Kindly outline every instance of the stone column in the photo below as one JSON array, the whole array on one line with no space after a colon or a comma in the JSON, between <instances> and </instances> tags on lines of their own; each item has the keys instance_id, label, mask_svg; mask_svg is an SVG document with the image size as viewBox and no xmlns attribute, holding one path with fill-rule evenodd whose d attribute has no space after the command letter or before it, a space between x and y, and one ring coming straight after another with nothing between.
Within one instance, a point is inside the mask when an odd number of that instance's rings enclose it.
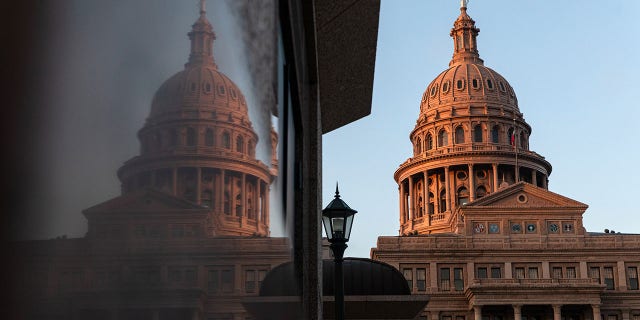
<instances>
[{"instance_id":1,"label":"stone column","mask_svg":"<svg viewBox=\"0 0 640 320\"><path fill-rule=\"evenodd\" d=\"M493 176L493 188L492 192L496 192L498 188L498 164L494 163L492 164Z\"/></svg>"},{"instance_id":2,"label":"stone column","mask_svg":"<svg viewBox=\"0 0 640 320\"><path fill-rule=\"evenodd\" d=\"M542 261L542 278L545 279L550 279L550 270L549 261Z\"/></svg>"},{"instance_id":3,"label":"stone column","mask_svg":"<svg viewBox=\"0 0 640 320\"><path fill-rule=\"evenodd\" d=\"M626 273L625 272L626 270L624 261L618 261L617 264L618 279L620 279L617 283L617 289L621 291L626 291L627 289Z\"/></svg>"},{"instance_id":4,"label":"stone column","mask_svg":"<svg viewBox=\"0 0 640 320\"><path fill-rule=\"evenodd\" d=\"M152 312L152 320L159 320L159 310L155 309L153 309Z\"/></svg>"},{"instance_id":5,"label":"stone column","mask_svg":"<svg viewBox=\"0 0 640 320\"><path fill-rule=\"evenodd\" d=\"M469 182L469 189L470 201L474 201L475 199L475 190L474 175L473 164L469 164L468 166Z\"/></svg>"},{"instance_id":6,"label":"stone column","mask_svg":"<svg viewBox=\"0 0 640 320\"><path fill-rule=\"evenodd\" d=\"M561 311L562 305L558 305L554 304L555 305L552 305L553 310L554 320L561 320Z\"/></svg>"},{"instance_id":7,"label":"stone column","mask_svg":"<svg viewBox=\"0 0 640 320\"><path fill-rule=\"evenodd\" d=\"M401 228L405 221L404 201L404 190L403 183L404 182L400 181L399 186L399 200L400 220L400 227L401 225Z\"/></svg>"},{"instance_id":8,"label":"stone column","mask_svg":"<svg viewBox=\"0 0 640 320\"><path fill-rule=\"evenodd\" d=\"M255 200L254 203L255 203L254 207L255 217L256 215L257 226L259 226L263 217L261 217L263 208L261 201L262 197L262 183L261 181L258 177L256 180L256 192L254 196Z\"/></svg>"},{"instance_id":9,"label":"stone column","mask_svg":"<svg viewBox=\"0 0 640 320\"><path fill-rule=\"evenodd\" d=\"M200 319L198 309L196 308L195 307L192 311L192 320L198 320Z\"/></svg>"},{"instance_id":10,"label":"stone column","mask_svg":"<svg viewBox=\"0 0 640 320\"><path fill-rule=\"evenodd\" d=\"M201 184L202 176L202 169L199 167L197 167L196 170L196 202L197 204L201 204L201 196L202 182Z\"/></svg>"},{"instance_id":11,"label":"stone column","mask_svg":"<svg viewBox=\"0 0 640 320\"><path fill-rule=\"evenodd\" d=\"M631 318L631 310L629 309L623 309L621 310L622 316L622 320L630 320Z\"/></svg>"},{"instance_id":12,"label":"stone column","mask_svg":"<svg viewBox=\"0 0 640 320\"><path fill-rule=\"evenodd\" d=\"M432 289L433 290L437 290L438 286L438 273L437 264L435 263L430 263L429 267L429 271L430 285Z\"/></svg>"},{"instance_id":13,"label":"stone column","mask_svg":"<svg viewBox=\"0 0 640 320\"><path fill-rule=\"evenodd\" d=\"M409 185L409 191L408 212L408 219L412 220L413 219L414 219L416 214L415 211L414 190L413 180L411 176L408 177Z\"/></svg>"},{"instance_id":14,"label":"stone column","mask_svg":"<svg viewBox=\"0 0 640 320\"><path fill-rule=\"evenodd\" d=\"M476 305L473 306L474 312L474 320L481 320L482 318L482 306ZM521 320L519 319L514 319L517 320Z\"/></svg>"},{"instance_id":15,"label":"stone column","mask_svg":"<svg viewBox=\"0 0 640 320\"><path fill-rule=\"evenodd\" d=\"M173 167L172 170L172 195L177 196L178 173L178 169L177 167Z\"/></svg>"},{"instance_id":16,"label":"stone column","mask_svg":"<svg viewBox=\"0 0 640 320\"><path fill-rule=\"evenodd\" d=\"M246 174L242 172L241 183L241 216L246 218L247 217L246 210Z\"/></svg>"},{"instance_id":17,"label":"stone column","mask_svg":"<svg viewBox=\"0 0 640 320\"><path fill-rule=\"evenodd\" d=\"M514 320L522 320L521 307L523 306L519 305L512 305L512 307L514 311Z\"/></svg>"},{"instance_id":18,"label":"stone column","mask_svg":"<svg viewBox=\"0 0 640 320\"><path fill-rule=\"evenodd\" d=\"M444 168L445 170L445 184L446 202L446 206L445 210L447 211L451 210L451 201L450 192L449 173L449 168L448 166Z\"/></svg>"},{"instance_id":19,"label":"stone column","mask_svg":"<svg viewBox=\"0 0 640 320\"><path fill-rule=\"evenodd\" d=\"M531 180L533 185L537 186L537 171L534 169L532 169Z\"/></svg>"},{"instance_id":20,"label":"stone column","mask_svg":"<svg viewBox=\"0 0 640 320\"><path fill-rule=\"evenodd\" d=\"M601 316L600 305L598 304L592 304L591 307L592 307L593 317L592 319L595 320L601 320Z\"/></svg>"},{"instance_id":21,"label":"stone column","mask_svg":"<svg viewBox=\"0 0 640 320\"><path fill-rule=\"evenodd\" d=\"M269 208L270 204L270 188L269 184L265 183L264 202L263 211L263 215L265 222L265 223L268 227L270 224ZM322 231L320 228L320 232L322 232Z\"/></svg>"},{"instance_id":22,"label":"stone column","mask_svg":"<svg viewBox=\"0 0 640 320\"><path fill-rule=\"evenodd\" d=\"M219 212L220 212L224 214L224 207L225 185L225 170L221 169L220 172L219 191L219 197L218 195L219 201Z\"/></svg>"},{"instance_id":23,"label":"stone column","mask_svg":"<svg viewBox=\"0 0 640 320\"><path fill-rule=\"evenodd\" d=\"M429 320L439 320L439 311L430 311L429 314Z\"/></svg>"},{"instance_id":24,"label":"stone column","mask_svg":"<svg viewBox=\"0 0 640 320\"><path fill-rule=\"evenodd\" d=\"M430 202L429 195L428 174L428 170L425 170L423 174L424 175L423 190L423 201L424 215L428 215L429 213L429 200Z\"/></svg>"},{"instance_id":25,"label":"stone column","mask_svg":"<svg viewBox=\"0 0 640 320\"><path fill-rule=\"evenodd\" d=\"M512 266L511 262L505 262L504 270L505 278L507 279L511 279L513 278L512 271Z\"/></svg>"},{"instance_id":26,"label":"stone column","mask_svg":"<svg viewBox=\"0 0 640 320\"><path fill-rule=\"evenodd\" d=\"M543 188L548 189L548 177L545 173L542 178Z\"/></svg>"}]
</instances>

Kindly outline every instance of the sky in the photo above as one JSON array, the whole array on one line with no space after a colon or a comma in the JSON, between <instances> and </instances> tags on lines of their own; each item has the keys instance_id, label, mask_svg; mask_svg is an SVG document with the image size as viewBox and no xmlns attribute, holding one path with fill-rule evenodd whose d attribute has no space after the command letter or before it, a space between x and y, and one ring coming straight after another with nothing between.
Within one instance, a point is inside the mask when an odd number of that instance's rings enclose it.
<instances>
[{"instance_id":1,"label":"sky","mask_svg":"<svg viewBox=\"0 0 640 320\"><path fill-rule=\"evenodd\" d=\"M503 75L515 89L521 111L532 128L530 147L553 164L549 190L589 204L583 221L588 231L601 231L606 228L621 232L640 233L640 219L632 201L637 195L640 172L634 168L640 134L636 131L640 96L637 85L640 24L635 23L640 1L542 1L471 0L467 11L481 31L478 37L479 52L486 65ZM144 124L154 92L171 75L181 70L188 57L188 39L186 34L197 17L197 1L151 0L128 1L124 0L102 1L64 0L48 14L47 37L49 51L43 54L44 66L38 72L42 110L35 170L39 180L30 199L30 210L15 222L29 238L49 238L65 234L71 237L84 236L87 222L80 211L118 195L120 186L115 173L124 161L138 154L137 132ZM358 211L346 255L367 258L379 235L398 236L398 195L393 173L411 154L410 134L418 115L420 98L430 81L447 68L454 44L448 34L459 12L459 2L454 0L382 0L371 115L323 136L323 207L331 201L338 180L342 199ZM237 43L225 7L209 2L208 16L218 36L213 50L220 68L242 88L246 79L227 66L237 64Z\"/></svg>"},{"instance_id":2,"label":"sky","mask_svg":"<svg viewBox=\"0 0 640 320\"><path fill-rule=\"evenodd\" d=\"M477 39L479 53L485 64L505 77L516 91L520 109L531 128L530 149L544 156L553 166L548 190L590 205L582 220L587 230L601 232L606 228L617 232L640 233L640 212L632 200L638 197L640 173L637 169L640 135L638 128L640 93L638 88L640 31L636 16L640 9L640 2L627 0L607 1L537 1L471 0L467 11L481 30ZM418 116L420 99L428 84L447 67L453 52L453 42L449 33L459 13L459 1L448 0L396 1L383 0L381 6L371 115L323 136L323 203L328 205L338 180L342 199L357 211L346 256L368 257L379 235L397 236L399 227L398 190L392 174L412 153L409 135Z\"/></svg>"}]
</instances>

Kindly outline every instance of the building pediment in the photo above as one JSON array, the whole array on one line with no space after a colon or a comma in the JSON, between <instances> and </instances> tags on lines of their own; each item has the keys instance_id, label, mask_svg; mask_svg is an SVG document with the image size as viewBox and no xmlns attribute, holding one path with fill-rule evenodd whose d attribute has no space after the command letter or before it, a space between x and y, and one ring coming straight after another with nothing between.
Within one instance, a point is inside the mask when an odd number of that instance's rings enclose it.
<instances>
[{"instance_id":1,"label":"building pediment","mask_svg":"<svg viewBox=\"0 0 640 320\"><path fill-rule=\"evenodd\" d=\"M578 209L582 211L587 209L588 205L542 188L537 187L531 184L524 182L519 183L509 186L489 195L475 201L468 203L464 208L500 207L507 208L565 208Z\"/></svg>"},{"instance_id":2,"label":"building pediment","mask_svg":"<svg viewBox=\"0 0 640 320\"><path fill-rule=\"evenodd\" d=\"M135 213L170 212L180 210L201 210L205 212L206 208L189 201L174 196L154 189L144 189L135 192L119 196L96 205L84 210L83 213L87 216L98 214L110 213L114 214L121 213Z\"/></svg>"}]
</instances>

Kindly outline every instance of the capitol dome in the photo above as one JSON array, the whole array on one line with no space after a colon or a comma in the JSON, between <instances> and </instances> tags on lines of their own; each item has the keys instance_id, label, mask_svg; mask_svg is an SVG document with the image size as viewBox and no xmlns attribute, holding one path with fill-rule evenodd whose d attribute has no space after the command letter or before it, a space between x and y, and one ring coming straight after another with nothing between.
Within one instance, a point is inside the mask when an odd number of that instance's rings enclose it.
<instances>
[{"instance_id":1,"label":"capitol dome","mask_svg":"<svg viewBox=\"0 0 640 320\"><path fill-rule=\"evenodd\" d=\"M529 139L532 129L520 111L514 90L507 80L497 72L485 66L478 52L476 39L480 30L467 13L466 1L462 1L459 15L450 34L454 43L454 52L448 68L434 78L423 93L418 119L409 137L413 147L413 156L401 164L393 176L399 186L400 206L400 233L404 235L458 232L456 210L467 204L507 186L523 181L541 188L547 188L548 177L552 170L551 165L545 158L529 148Z\"/></svg>"}]
</instances>

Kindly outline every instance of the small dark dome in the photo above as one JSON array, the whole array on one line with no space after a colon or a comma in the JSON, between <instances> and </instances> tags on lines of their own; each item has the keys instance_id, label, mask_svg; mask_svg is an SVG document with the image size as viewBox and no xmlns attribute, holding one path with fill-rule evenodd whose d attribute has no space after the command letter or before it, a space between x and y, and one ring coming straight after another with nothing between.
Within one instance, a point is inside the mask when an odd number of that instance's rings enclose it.
<instances>
[{"instance_id":1,"label":"small dark dome","mask_svg":"<svg viewBox=\"0 0 640 320\"><path fill-rule=\"evenodd\" d=\"M406 281L401 273L392 266L385 263L364 258L345 258L343 263L344 289L345 295L410 295L411 293ZM292 262L286 262L272 269L266 276L262 283L260 290L260 296L293 296L300 295L297 283L292 279L296 279ZM323 295L334 295L334 260L323 260Z\"/></svg>"}]
</instances>

